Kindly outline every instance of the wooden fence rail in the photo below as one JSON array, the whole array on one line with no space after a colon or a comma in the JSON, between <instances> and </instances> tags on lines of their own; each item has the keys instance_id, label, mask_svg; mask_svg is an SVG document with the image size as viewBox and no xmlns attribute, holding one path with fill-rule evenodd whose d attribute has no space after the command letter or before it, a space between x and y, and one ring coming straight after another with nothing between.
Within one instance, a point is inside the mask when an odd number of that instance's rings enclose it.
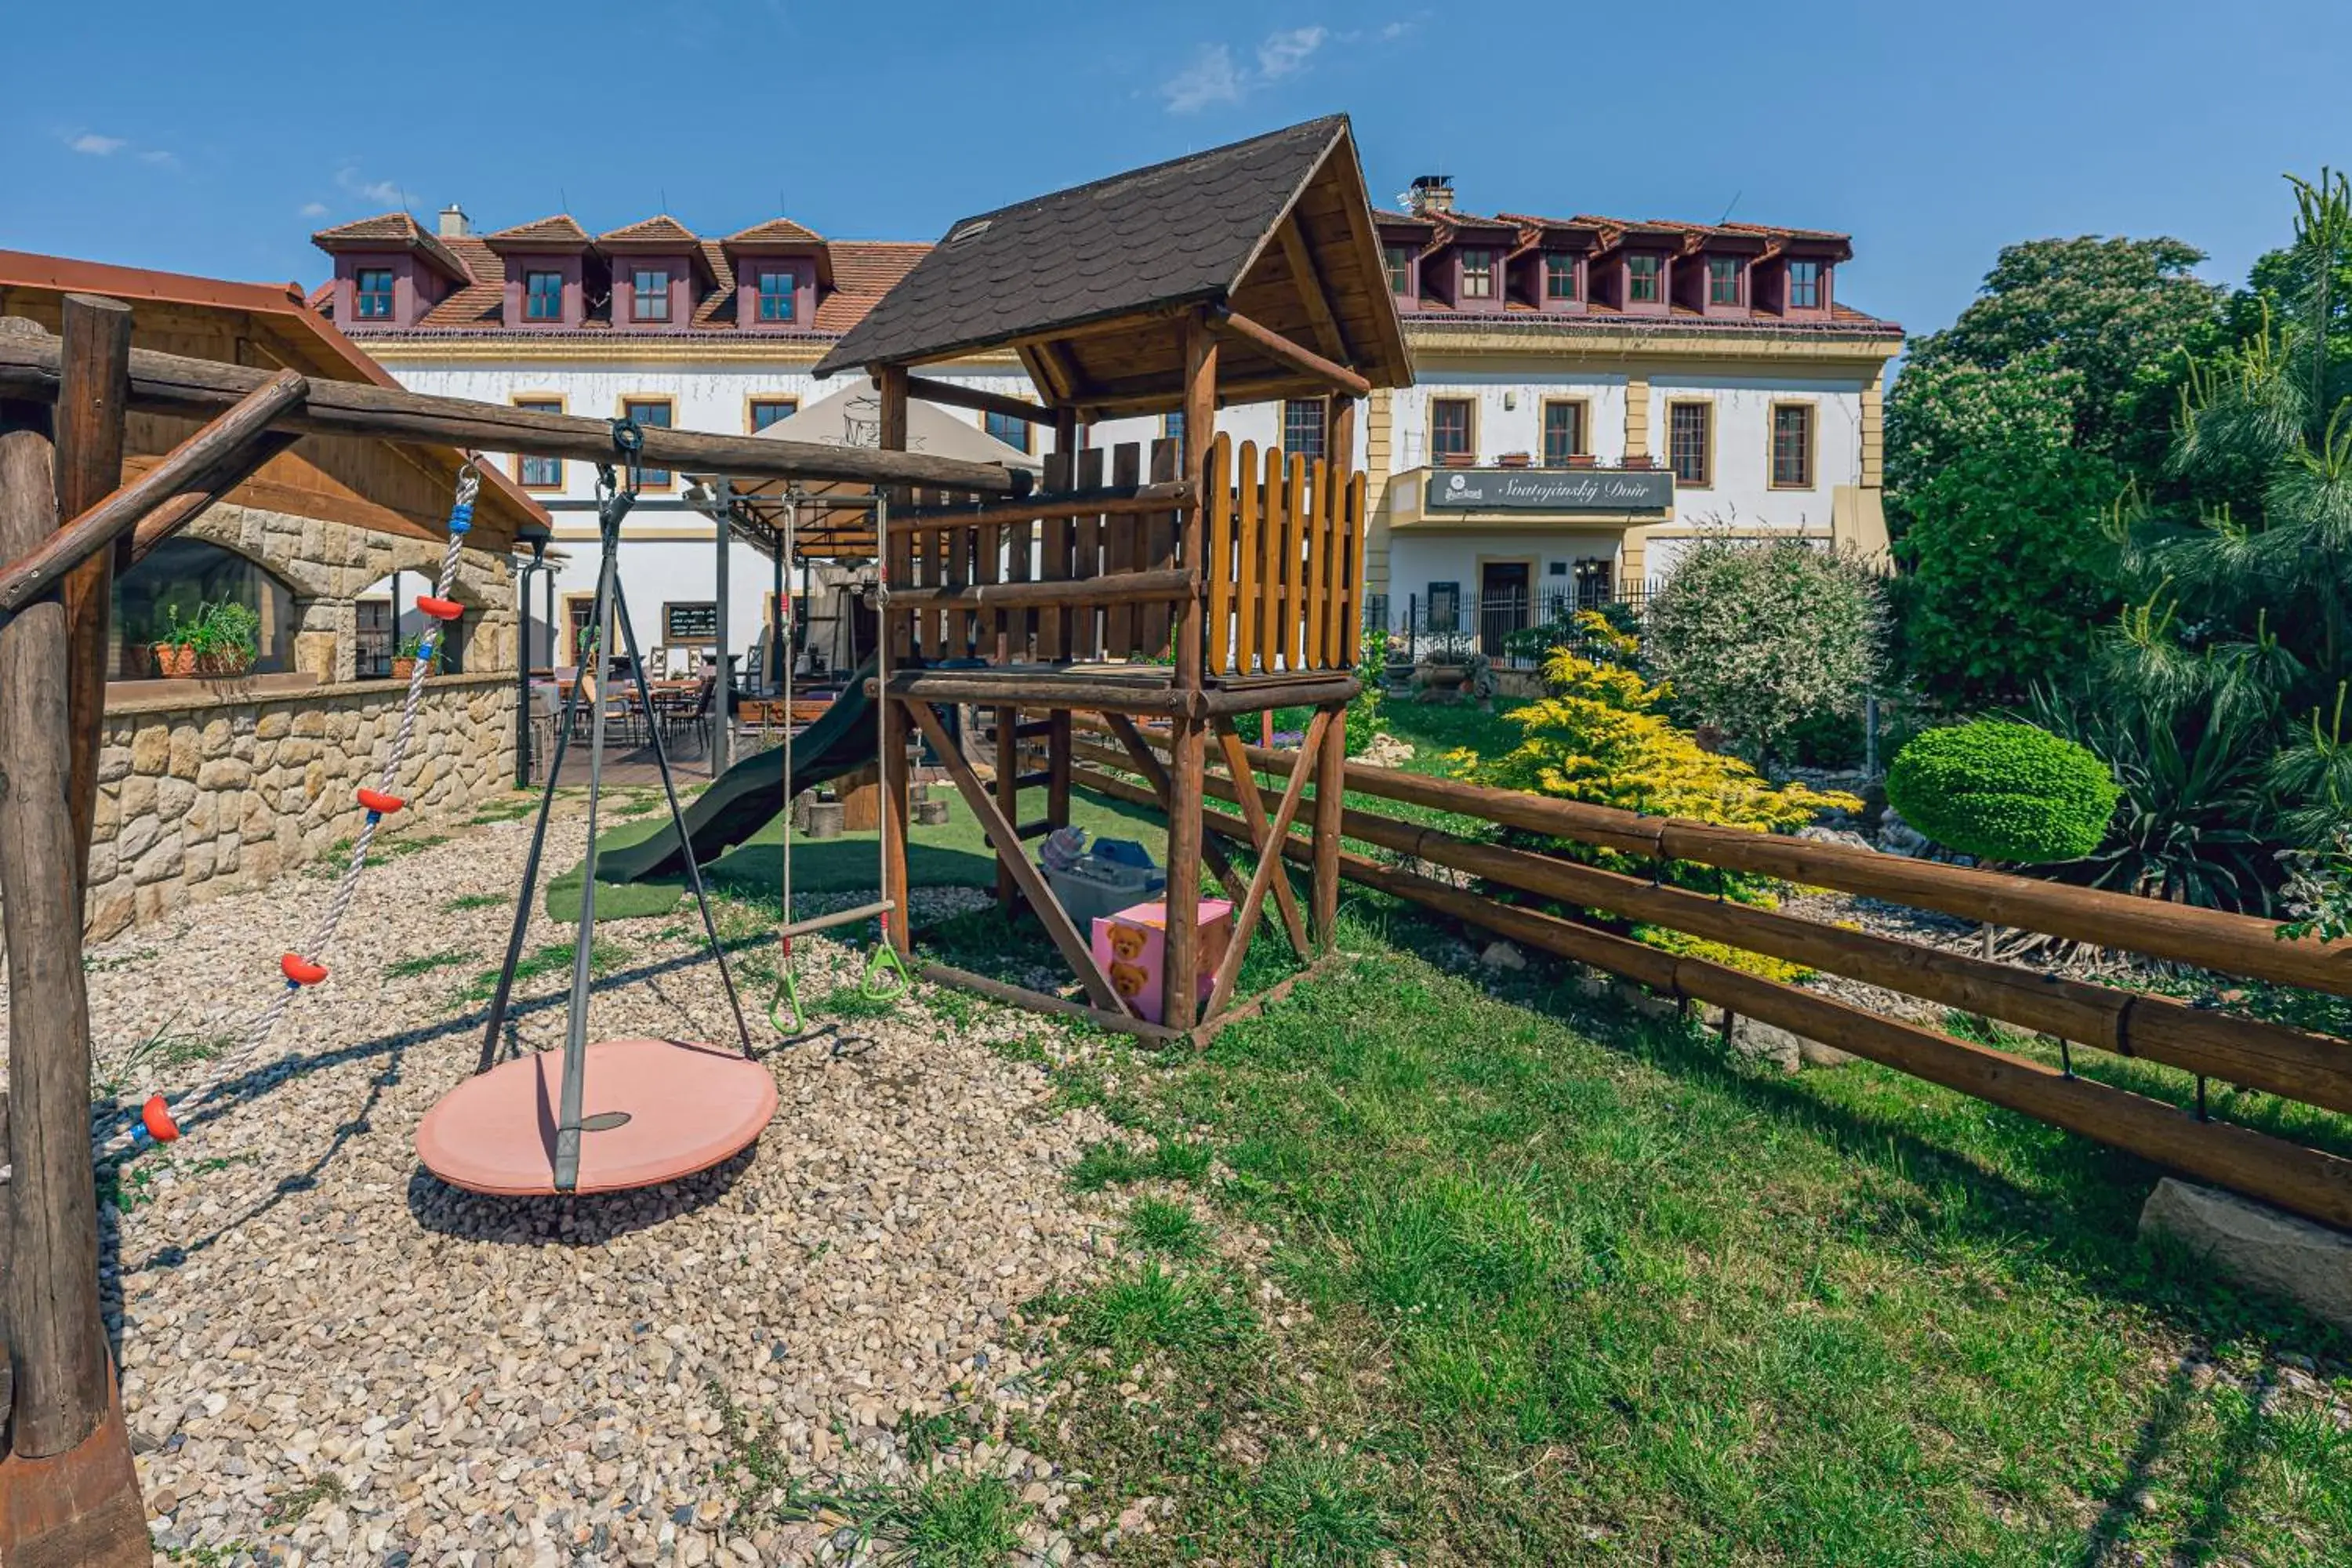
<instances>
[{"instance_id":1,"label":"wooden fence rail","mask_svg":"<svg viewBox=\"0 0 2352 1568\"><path fill-rule=\"evenodd\" d=\"M2342 1228L2352 1228L2352 1161L2246 1128L2202 1119L2165 1102L1706 960L1670 952L1592 927L1496 900L1467 889L1352 853L1340 855L1343 877L1542 950L1634 980L1663 994L1691 997L1773 1025ZM1154 799L1147 786L1091 765L1074 770L1074 782L1115 798L1149 805ZM1250 829L1240 817L1211 811L1203 815L1209 831L1246 842ZM1282 844L1286 858L1311 864L1308 843L1293 835ZM1220 799L1238 798L1236 780L1208 779L1208 793ZM1347 833L1365 825L1361 813Z\"/></svg>"},{"instance_id":2,"label":"wooden fence rail","mask_svg":"<svg viewBox=\"0 0 2352 1568\"><path fill-rule=\"evenodd\" d=\"M2352 1113L2352 1045L2264 1021L2194 1007L2175 1000L2076 981L1952 952L1739 904L1538 853L1471 841L1436 828L1349 808L1341 814L1344 836L1529 893L1655 925L1864 982L2116 1054L2136 1056L2342 1112ZM1080 742L1074 755L1109 767L1125 766L1118 751ZM1213 779L1210 793L1231 799L1234 793Z\"/></svg>"},{"instance_id":3,"label":"wooden fence rail","mask_svg":"<svg viewBox=\"0 0 2352 1568\"><path fill-rule=\"evenodd\" d=\"M1685 860L1865 896L2287 985L2352 997L2352 945L2280 940L2274 922L2238 914L1803 839L1635 813L1349 763L1345 769L1347 789L1654 860ZM1252 766L1286 776L1296 754L1254 747L1247 752Z\"/></svg>"}]
</instances>

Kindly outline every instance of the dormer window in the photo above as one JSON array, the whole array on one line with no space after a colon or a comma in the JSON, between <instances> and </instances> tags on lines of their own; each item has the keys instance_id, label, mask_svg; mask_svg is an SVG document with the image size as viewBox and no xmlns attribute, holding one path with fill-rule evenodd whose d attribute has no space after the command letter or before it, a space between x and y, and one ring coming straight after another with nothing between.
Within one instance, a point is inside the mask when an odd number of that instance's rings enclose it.
<instances>
[{"instance_id":1,"label":"dormer window","mask_svg":"<svg viewBox=\"0 0 2352 1568\"><path fill-rule=\"evenodd\" d=\"M1740 302L1740 284L1741 264L1737 258L1715 257L1706 260L1707 303L1711 306L1738 306Z\"/></svg>"},{"instance_id":2,"label":"dormer window","mask_svg":"<svg viewBox=\"0 0 2352 1568\"><path fill-rule=\"evenodd\" d=\"M1791 259L1787 266L1787 305L1791 310L1819 309L1822 302L1823 267L1818 260Z\"/></svg>"},{"instance_id":3,"label":"dormer window","mask_svg":"<svg viewBox=\"0 0 2352 1568\"><path fill-rule=\"evenodd\" d=\"M561 322L563 318L564 273L554 270L530 270L525 273L525 321L538 322Z\"/></svg>"},{"instance_id":4,"label":"dormer window","mask_svg":"<svg viewBox=\"0 0 2352 1568\"><path fill-rule=\"evenodd\" d=\"M758 276L758 320L764 323L786 324L796 321L798 274L790 268L772 268L761 271Z\"/></svg>"},{"instance_id":5,"label":"dormer window","mask_svg":"<svg viewBox=\"0 0 2352 1568\"><path fill-rule=\"evenodd\" d=\"M1663 258L1654 255L1632 255L1626 258L1626 298L1629 304L1659 302L1662 298Z\"/></svg>"},{"instance_id":6,"label":"dormer window","mask_svg":"<svg viewBox=\"0 0 2352 1568\"><path fill-rule=\"evenodd\" d=\"M1578 298L1575 257L1559 252L1547 252L1543 257L1543 277L1544 299L1549 303L1572 302Z\"/></svg>"},{"instance_id":7,"label":"dormer window","mask_svg":"<svg viewBox=\"0 0 2352 1568\"><path fill-rule=\"evenodd\" d=\"M1480 248L1462 250L1460 263L1460 296L1465 300L1491 300L1495 294L1495 252Z\"/></svg>"},{"instance_id":8,"label":"dormer window","mask_svg":"<svg viewBox=\"0 0 2352 1568\"><path fill-rule=\"evenodd\" d=\"M665 322L670 320L670 274L667 268L656 267L639 267L633 269L633 320L643 322Z\"/></svg>"},{"instance_id":9,"label":"dormer window","mask_svg":"<svg viewBox=\"0 0 2352 1568\"><path fill-rule=\"evenodd\" d=\"M392 268L360 268L356 274L355 310L358 320L390 321L394 314L394 273Z\"/></svg>"},{"instance_id":10,"label":"dormer window","mask_svg":"<svg viewBox=\"0 0 2352 1568\"><path fill-rule=\"evenodd\" d=\"M1399 244L1389 244L1384 247L1384 258L1389 288L1392 295L1402 298L1413 295L1412 280L1414 251L1412 246Z\"/></svg>"}]
</instances>

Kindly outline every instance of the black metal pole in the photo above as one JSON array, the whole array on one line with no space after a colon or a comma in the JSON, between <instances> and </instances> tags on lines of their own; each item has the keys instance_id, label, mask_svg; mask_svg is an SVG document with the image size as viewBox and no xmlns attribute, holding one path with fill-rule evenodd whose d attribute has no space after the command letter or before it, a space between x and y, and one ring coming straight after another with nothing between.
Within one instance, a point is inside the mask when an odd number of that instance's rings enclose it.
<instances>
[{"instance_id":1,"label":"black metal pole","mask_svg":"<svg viewBox=\"0 0 2352 1568\"><path fill-rule=\"evenodd\" d=\"M523 564L519 574L518 597L516 745L515 788L529 789L531 779L530 685L529 578L535 563Z\"/></svg>"},{"instance_id":2,"label":"black metal pole","mask_svg":"<svg viewBox=\"0 0 2352 1568\"><path fill-rule=\"evenodd\" d=\"M731 482L722 476L717 482L717 502L713 514L716 541L715 573L716 668L708 754L710 775L715 781L730 763L732 683L729 654L730 584L729 570L731 542Z\"/></svg>"},{"instance_id":3,"label":"black metal pole","mask_svg":"<svg viewBox=\"0 0 2352 1568\"><path fill-rule=\"evenodd\" d=\"M773 593L770 608L771 665L767 685L772 693L783 691L784 661L791 657L784 644L783 627L785 623L783 602L786 585L785 549L779 541L772 564Z\"/></svg>"}]
</instances>

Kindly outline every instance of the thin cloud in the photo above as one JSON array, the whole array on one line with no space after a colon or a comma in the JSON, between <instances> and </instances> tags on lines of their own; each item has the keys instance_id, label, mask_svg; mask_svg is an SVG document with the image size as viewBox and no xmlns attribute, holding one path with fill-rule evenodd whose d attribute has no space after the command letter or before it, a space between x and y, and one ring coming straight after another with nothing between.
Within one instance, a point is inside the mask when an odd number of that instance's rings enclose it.
<instances>
[{"instance_id":1,"label":"thin cloud","mask_svg":"<svg viewBox=\"0 0 2352 1568\"><path fill-rule=\"evenodd\" d=\"M166 168L177 168L179 161L175 154L166 150L150 149L139 153L137 156L141 162L156 167Z\"/></svg>"},{"instance_id":2,"label":"thin cloud","mask_svg":"<svg viewBox=\"0 0 2352 1568\"><path fill-rule=\"evenodd\" d=\"M337 171L334 177L336 185L343 191L383 205L405 207L405 190L396 183L389 180L364 181L354 167L347 164Z\"/></svg>"},{"instance_id":3,"label":"thin cloud","mask_svg":"<svg viewBox=\"0 0 2352 1568\"><path fill-rule=\"evenodd\" d=\"M1257 47L1260 79L1270 81L1291 74L1300 68L1322 46L1328 35L1327 29L1318 25L1276 32L1268 36Z\"/></svg>"},{"instance_id":4,"label":"thin cloud","mask_svg":"<svg viewBox=\"0 0 2352 1568\"><path fill-rule=\"evenodd\" d=\"M305 203L299 210L299 216L308 218L314 218L325 216L331 210L325 204L316 201Z\"/></svg>"},{"instance_id":5,"label":"thin cloud","mask_svg":"<svg viewBox=\"0 0 2352 1568\"><path fill-rule=\"evenodd\" d=\"M67 145L70 151L80 154L101 157L110 156L129 145L127 138L107 136L92 132L85 132L68 139Z\"/></svg>"},{"instance_id":6,"label":"thin cloud","mask_svg":"<svg viewBox=\"0 0 2352 1568\"><path fill-rule=\"evenodd\" d=\"M1244 89L1243 77L1227 45L1202 46L1192 63L1161 86L1169 112L1181 114L1194 112L1213 103L1238 101Z\"/></svg>"},{"instance_id":7,"label":"thin cloud","mask_svg":"<svg viewBox=\"0 0 2352 1568\"><path fill-rule=\"evenodd\" d=\"M1335 33L1321 24L1274 30L1255 44L1246 61L1237 60L1234 47L1224 43L1202 44L1184 68L1160 86L1166 110L1172 114L1191 114L1213 105L1237 103L1257 90L1303 72L1328 44L1360 42L1365 35L1356 32ZM1397 36L1384 31L1382 37Z\"/></svg>"}]
</instances>

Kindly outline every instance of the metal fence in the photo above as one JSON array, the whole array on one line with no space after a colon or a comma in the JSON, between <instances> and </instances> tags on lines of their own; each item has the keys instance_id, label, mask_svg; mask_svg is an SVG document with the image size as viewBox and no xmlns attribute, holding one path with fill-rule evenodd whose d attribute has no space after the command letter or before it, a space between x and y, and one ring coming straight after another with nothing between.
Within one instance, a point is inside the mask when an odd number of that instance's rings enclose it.
<instances>
[{"instance_id":1,"label":"metal fence","mask_svg":"<svg viewBox=\"0 0 2352 1568\"><path fill-rule=\"evenodd\" d=\"M1367 595L1365 628L1389 631L1391 662L1411 664L1430 651L1478 652L1504 668L1536 668L1552 649L1566 643L1576 614L1621 605L1638 617L1647 599L1646 583L1591 585L1540 593L1500 592L1479 596L1410 593L1398 602L1384 595Z\"/></svg>"}]
</instances>

